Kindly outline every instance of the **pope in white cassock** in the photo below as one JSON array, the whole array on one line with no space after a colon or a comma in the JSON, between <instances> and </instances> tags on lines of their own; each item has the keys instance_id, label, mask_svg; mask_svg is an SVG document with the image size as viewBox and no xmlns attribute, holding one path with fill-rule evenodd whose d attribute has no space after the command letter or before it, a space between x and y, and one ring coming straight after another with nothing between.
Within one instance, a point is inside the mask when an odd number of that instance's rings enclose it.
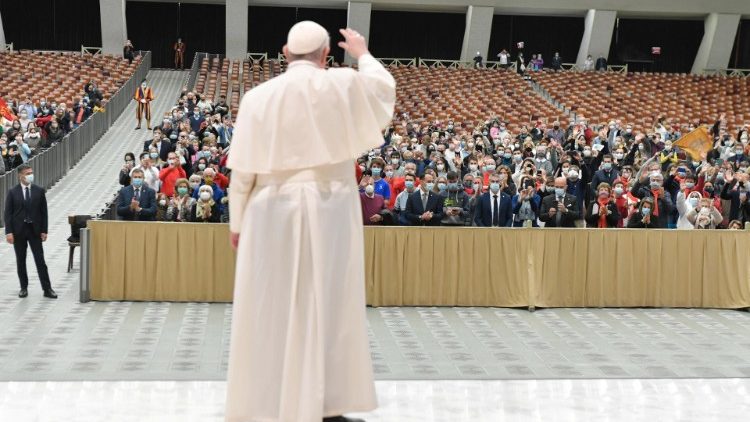
<instances>
[{"instance_id":1,"label":"pope in white cassock","mask_svg":"<svg viewBox=\"0 0 750 422\"><path fill-rule=\"evenodd\" d=\"M359 194L355 180L353 160L364 152L383 144L382 130L392 118L395 99L395 81L386 69L368 53L364 38L353 30L340 30L345 40L338 45L358 61L359 69L325 69L330 40L325 28L307 20L291 27L283 51L289 63L286 73L247 92L240 103L228 164L232 171L230 202L232 242L237 249L237 258L226 411L227 422L294 422L347 421L343 413L372 411L377 405L366 327L364 269L364 247Z\"/></svg>"}]
</instances>

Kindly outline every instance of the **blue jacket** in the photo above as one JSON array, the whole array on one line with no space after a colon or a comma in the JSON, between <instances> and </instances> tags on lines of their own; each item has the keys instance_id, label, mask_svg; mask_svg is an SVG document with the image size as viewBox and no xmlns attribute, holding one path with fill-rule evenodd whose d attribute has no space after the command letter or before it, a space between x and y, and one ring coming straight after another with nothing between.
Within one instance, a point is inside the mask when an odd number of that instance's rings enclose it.
<instances>
[{"instance_id":1,"label":"blue jacket","mask_svg":"<svg viewBox=\"0 0 750 422\"><path fill-rule=\"evenodd\" d=\"M134 195L134 189L132 185L126 186L121 189L118 196L117 209L117 215L121 220L142 221L154 221L157 209L156 204L156 192L144 184L141 188L141 193L139 203L142 210L138 213L134 212L129 208Z\"/></svg>"},{"instance_id":2,"label":"blue jacket","mask_svg":"<svg viewBox=\"0 0 750 422\"><path fill-rule=\"evenodd\" d=\"M492 218L493 194L487 192L480 196L476 209L475 222L477 226L484 227L492 227ZM512 209L512 202L511 197L499 191L499 202L498 206L499 210L499 226L504 227L511 227L513 214Z\"/></svg>"}]
</instances>

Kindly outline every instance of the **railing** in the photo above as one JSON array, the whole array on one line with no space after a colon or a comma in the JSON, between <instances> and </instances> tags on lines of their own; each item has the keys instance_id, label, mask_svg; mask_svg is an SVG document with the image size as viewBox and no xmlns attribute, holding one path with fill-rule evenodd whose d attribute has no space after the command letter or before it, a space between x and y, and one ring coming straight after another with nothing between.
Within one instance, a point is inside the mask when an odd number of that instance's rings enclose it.
<instances>
[{"instance_id":1,"label":"railing","mask_svg":"<svg viewBox=\"0 0 750 422\"><path fill-rule=\"evenodd\" d=\"M745 78L750 77L750 69L735 69L730 68L726 69L705 69L703 72L704 74L721 76L740 77Z\"/></svg>"},{"instance_id":2,"label":"railing","mask_svg":"<svg viewBox=\"0 0 750 422\"><path fill-rule=\"evenodd\" d=\"M81 55L89 54L93 55L102 54L102 48L100 47L89 47L81 45Z\"/></svg>"},{"instance_id":3,"label":"railing","mask_svg":"<svg viewBox=\"0 0 750 422\"><path fill-rule=\"evenodd\" d=\"M246 59L262 61L264 62L268 60L268 53L247 53L246 58Z\"/></svg>"},{"instance_id":4,"label":"railing","mask_svg":"<svg viewBox=\"0 0 750 422\"><path fill-rule=\"evenodd\" d=\"M190 70L186 86L188 89L192 90L195 85L197 78L201 65L203 58L208 58L208 53L196 52L194 56L193 62Z\"/></svg>"},{"instance_id":5,"label":"railing","mask_svg":"<svg viewBox=\"0 0 750 422\"><path fill-rule=\"evenodd\" d=\"M582 69L578 67L579 66L575 63L562 63L561 67L563 71L582 71Z\"/></svg>"},{"instance_id":6,"label":"railing","mask_svg":"<svg viewBox=\"0 0 750 422\"><path fill-rule=\"evenodd\" d=\"M376 58L382 65L387 67L390 66L400 66L415 67L417 62L417 58Z\"/></svg>"},{"instance_id":7,"label":"railing","mask_svg":"<svg viewBox=\"0 0 750 422\"><path fill-rule=\"evenodd\" d=\"M12 43L8 43L10 44L4 44L0 45L0 49L1 48L3 52L8 52L13 53L14 51L14 44Z\"/></svg>"},{"instance_id":8,"label":"railing","mask_svg":"<svg viewBox=\"0 0 750 422\"><path fill-rule=\"evenodd\" d=\"M628 71L628 65L626 64L624 65L608 65L607 67L607 71L609 72L622 73L627 73Z\"/></svg>"},{"instance_id":9,"label":"railing","mask_svg":"<svg viewBox=\"0 0 750 422\"><path fill-rule=\"evenodd\" d=\"M139 84L146 76L151 67L151 53L147 52L133 75L110 99L105 105L105 111L94 114L77 128L64 137L61 142L31 157L28 164L33 166L35 175L35 184L46 189L50 188L66 174L99 140L129 104L132 99L133 93ZM0 210L4 209L4 202L8 191L18 183L18 173L16 168L0 176Z\"/></svg>"}]
</instances>

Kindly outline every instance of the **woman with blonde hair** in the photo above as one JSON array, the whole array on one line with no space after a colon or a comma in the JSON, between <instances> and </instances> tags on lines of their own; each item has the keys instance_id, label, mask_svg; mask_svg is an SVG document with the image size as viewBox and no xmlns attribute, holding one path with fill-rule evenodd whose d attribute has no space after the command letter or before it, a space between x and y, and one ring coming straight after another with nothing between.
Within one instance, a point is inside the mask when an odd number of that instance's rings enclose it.
<instances>
[{"instance_id":1,"label":"woman with blonde hair","mask_svg":"<svg viewBox=\"0 0 750 422\"><path fill-rule=\"evenodd\" d=\"M175 183L175 196L170 200L166 215L166 221L185 222L190 221L192 208L196 201L195 199L190 196L190 185L188 179L183 178L177 180Z\"/></svg>"}]
</instances>

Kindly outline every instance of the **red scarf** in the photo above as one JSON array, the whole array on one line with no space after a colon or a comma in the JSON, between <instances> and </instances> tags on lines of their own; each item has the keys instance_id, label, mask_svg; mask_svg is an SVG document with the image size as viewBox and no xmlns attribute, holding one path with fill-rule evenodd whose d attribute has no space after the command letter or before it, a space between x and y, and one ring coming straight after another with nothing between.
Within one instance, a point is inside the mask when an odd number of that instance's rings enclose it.
<instances>
[{"instance_id":1,"label":"red scarf","mask_svg":"<svg viewBox=\"0 0 750 422\"><path fill-rule=\"evenodd\" d=\"M606 210L607 210L607 205L608 205L610 201L609 197L604 199L600 198L598 199L599 209L599 213L598 228L607 228L607 217L606 213L604 214L600 213L602 208Z\"/></svg>"},{"instance_id":2,"label":"red scarf","mask_svg":"<svg viewBox=\"0 0 750 422\"><path fill-rule=\"evenodd\" d=\"M658 217L659 215L659 205L658 207L659 191L657 190L652 190L653 197L654 201L654 204L653 215Z\"/></svg>"}]
</instances>

